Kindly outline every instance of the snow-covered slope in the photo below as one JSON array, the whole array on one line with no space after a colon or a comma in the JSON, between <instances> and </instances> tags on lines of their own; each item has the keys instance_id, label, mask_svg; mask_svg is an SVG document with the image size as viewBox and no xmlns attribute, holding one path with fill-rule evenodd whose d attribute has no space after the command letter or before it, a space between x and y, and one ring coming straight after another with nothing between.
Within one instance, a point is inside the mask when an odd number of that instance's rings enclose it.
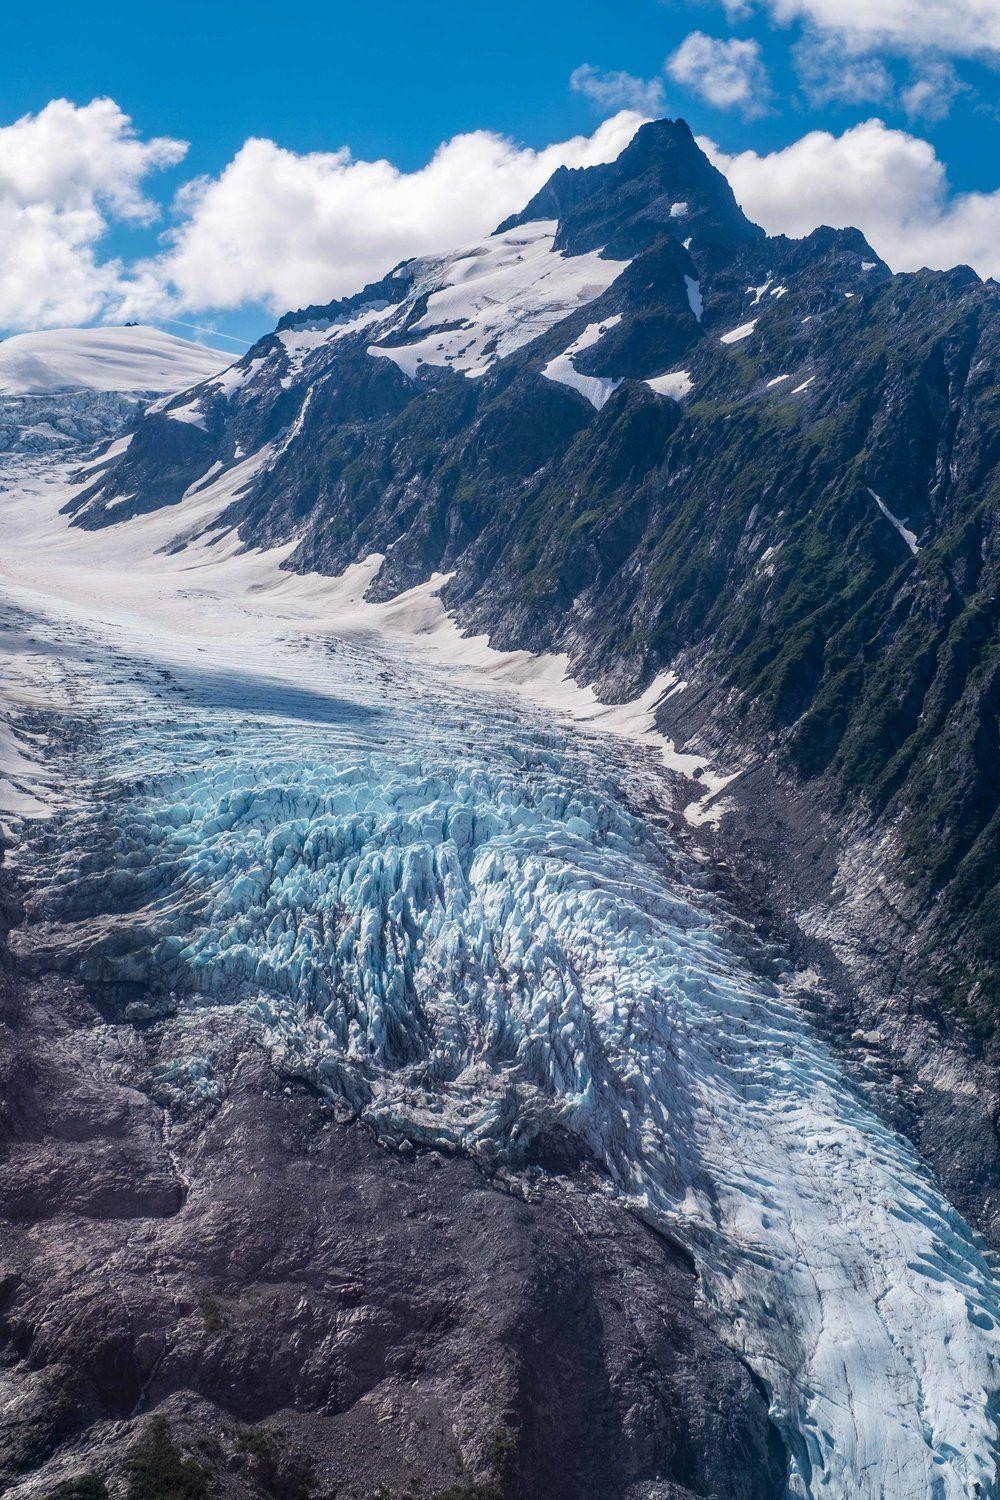
<instances>
[{"instance_id":1,"label":"snow-covered slope","mask_svg":"<svg viewBox=\"0 0 1000 1500\"><path fill-rule=\"evenodd\" d=\"M144 325L96 328L47 330L14 335L0 342L0 396L32 396L81 391L152 394L172 393L203 381L230 363L228 355Z\"/></svg>"},{"instance_id":2,"label":"snow-covered slope","mask_svg":"<svg viewBox=\"0 0 1000 1500\"><path fill-rule=\"evenodd\" d=\"M350 396L370 383L370 372L355 370L346 376L342 361L362 356L364 364L397 368L407 380L407 396L398 398L399 380L389 381L384 368L374 378L382 394L376 394L364 420L382 412L386 398L398 409L425 378L448 370L474 381L608 293L632 262L597 250L574 255L556 247L557 221L543 220L494 234L451 254L408 261L349 300L288 315L239 362L190 384L197 387L167 394L148 408L146 416L183 424L214 436L241 410L248 410L247 438L253 444L260 411L279 402L287 429L281 452L302 438L312 390L327 384L351 405ZM568 357L577 350L567 350L568 383L583 389ZM613 327L618 320L612 313L601 326ZM608 395L618 382L608 382Z\"/></svg>"},{"instance_id":3,"label":"snow-covered slope","mask_svg":"<svg viewBox=\"0 0 1000 1500\"><path fill-rule=\"evenodd\" d=\"M0 342L0 452L36 453L61 450L113 436L136 418L138 404L154 397L167 397L219 373L229 362L228 355L146 326L48 330L14 335Z\"/></svg>"},{"instance_id":4,"label":"snow-covered slope","mask_svg":"<svg viewBox=\"0 0 1000 1500\"><path fill-rule=\"evenodd\" d=\"M566 316L597 298L616 280L628 262L602 257L598 252L570 257L555 250L556 221L541 221L488 238L456 256L421 264L410 301L426 310L407 326L407 341L388 346L372 343L369 354L393 359L406 374L414 375L421 364L448 365L471 376L481 375L498 360L529 343Z\"/></svg>"}]
</instances>

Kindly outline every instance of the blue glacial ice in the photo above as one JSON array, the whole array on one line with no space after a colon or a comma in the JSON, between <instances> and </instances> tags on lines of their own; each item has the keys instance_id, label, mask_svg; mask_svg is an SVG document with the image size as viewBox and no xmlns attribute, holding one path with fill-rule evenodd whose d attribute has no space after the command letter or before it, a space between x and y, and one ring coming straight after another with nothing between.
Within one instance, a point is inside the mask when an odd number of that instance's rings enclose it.
<instances>
[{"instance_id":1,"label":"blue glacial ice","mask_svg":"<svg viewBox=\"0 0 1000 1500\"><path fill-rule=\"evenodd\" d=\"M468 1152L488 1166L517 1169L534 1134L554 1124L572 1132L602 1165L614 1190L655 1226L681 1234L697 1256L705 1311L766 1381L793 1458L789 1495L830 1500L956 1500L998 1493L994 1394L1000 1385L1000 1294L991 1263L905 1141L880 1121L812 1028L791 987L769 979L751 938L704 887L697 864L637 811L630 793L651 768L498 695L479 694L372 641L357 639L326 650L304 644L298 676L227 672L186 663L169 673L95 645L76 672L91 739L66 762L77 795L58 817L30 834L20 854L32 918L20 939L36 963L61 964L96 982L142 986L185 1007L240 1004L252 1009L280 1067L345 1100L383 1135ZM206 1093L210 1059L174 1065L171 1084Z\"/></svg>"}]
</instances>

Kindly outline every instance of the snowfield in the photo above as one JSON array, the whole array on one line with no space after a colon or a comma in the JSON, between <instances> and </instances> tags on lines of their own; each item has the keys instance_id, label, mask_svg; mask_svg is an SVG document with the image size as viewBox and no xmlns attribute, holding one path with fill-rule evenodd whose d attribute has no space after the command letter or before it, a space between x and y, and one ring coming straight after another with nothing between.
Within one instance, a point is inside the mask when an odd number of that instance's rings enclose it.
<instances>
[{"instance_id":1,"label":"snowfield","mask_svg":"<svg viewBox=\"0 0 1000 1500\"><path fill-rule=\"evenodd\" d=\"M19 334L0 340L0 395L47 395L80 391L144 394L172 394L215 375L232 362L233 357L148 326L132 326L52 330Z\"/></svg>"},{"instance_id":2,"label":"snowfield","mask_svg":"<svg viewBox=\"0 0 1000 1500\"><path fill-rule=\"evenodd\" d=\"M621 319L617 314L599 323L590 324L566 350L545 365L541 372L543 376L576 390L586 398L599 411L621 383L619 379L584 375L577 371L575 364L575 356L597 345L605 333L620 323Z\"/></svg>"},{"instance_id":3,"label":"snowfield","mask_svg":"<svg viewBox=\"0 0 1000 1500\"><path fill-rule=\"evenodd\" d=\"M588 305L609 288L630 262L604 258L597 252L572 257L554 250L557 221L540 221L489 237L457 256L420 262L414 288L403 307L403 317L426 297L426 309L395 342L374 341L368 354L393 360L406 375L414 376L422 365L447 366L472 377L484 374L495 362L538 337L576 309ZM398 312L388 323L388 331L394 333L402 318Z\"/></svg>"}]
</instances>

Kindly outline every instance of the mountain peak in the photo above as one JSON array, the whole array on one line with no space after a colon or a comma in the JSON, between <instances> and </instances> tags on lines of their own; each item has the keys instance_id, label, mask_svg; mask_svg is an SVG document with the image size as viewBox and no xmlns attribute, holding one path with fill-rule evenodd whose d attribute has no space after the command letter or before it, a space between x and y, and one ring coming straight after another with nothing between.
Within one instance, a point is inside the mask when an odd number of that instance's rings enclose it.
<instances>
[{"instance_id":1,"label":"mountain peak","mask_svg":"<svg viewBox=\"0 0 1000 1500\"><path fill-rule=\"evenodd\" d=\"M643 124L621 155L613 162L589 168L559 168L521 213L503 222L498 233L538 219L559 219L558 247L575 255L605 248L613 255L630 258L670 231L680 239L697 230L700 243L735 242L763 236L763 232L745 217L726 178L715 168L698 145L686 121L663 119Z\"/></svg>"},{"instance_id":2,"label":"mountain peak","mask_svg":"<svg viewBox=\"0 0 1000 1500\"><path fill-rule=\"evenodd\" d=\"M644 124L637 130L631 141L618 158L619 163L645 160L650 161L678 150L692 150L700 155L704 155L698 147L690 127L683 118L672 119L662 118Z\"/></svg>"}]
</instances>

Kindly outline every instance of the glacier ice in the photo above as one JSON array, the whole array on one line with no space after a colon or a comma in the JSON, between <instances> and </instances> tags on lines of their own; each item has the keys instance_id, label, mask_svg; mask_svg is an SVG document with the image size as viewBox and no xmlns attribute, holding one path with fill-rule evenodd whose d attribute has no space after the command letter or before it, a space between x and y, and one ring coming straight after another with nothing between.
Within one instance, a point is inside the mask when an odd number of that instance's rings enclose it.
<instances>
[{"instance_id":1,"label":"glacier ice","mask_svg":"<svg viewBox=\"0 0 1000 1500\"><path fill-rule=\"evenodd\" d=\"M657 1227L680 1233L696 1254L706 1312L765 1380L792 1454L791 1495L829 1500L947 1500L995 1494L1000 1296L991 1263L906 1142L876 1116L814 1031L792 988L769 978L752 939L703 887L696 864L636 810L632 791L654 771L637 750L610 757L606 747L498 694L480 696L374 639L281 647L299 673L271 677L186 663L167 672L82 637L74 670L89 737L79 753L67 746L65 774L78 793L50 823L28 830L19 857L30 913L19 940L26 960L177 1000L178 1004L250 1006L281 1067L346 1100L384 1136L469 1152L487 1166L517 1170L536 1132L554 1123L574 1133L605 1169L609 1185ZM175 1053L152 1087L212 1099L211 1059Z\"/></svg>"}]
</instances>

